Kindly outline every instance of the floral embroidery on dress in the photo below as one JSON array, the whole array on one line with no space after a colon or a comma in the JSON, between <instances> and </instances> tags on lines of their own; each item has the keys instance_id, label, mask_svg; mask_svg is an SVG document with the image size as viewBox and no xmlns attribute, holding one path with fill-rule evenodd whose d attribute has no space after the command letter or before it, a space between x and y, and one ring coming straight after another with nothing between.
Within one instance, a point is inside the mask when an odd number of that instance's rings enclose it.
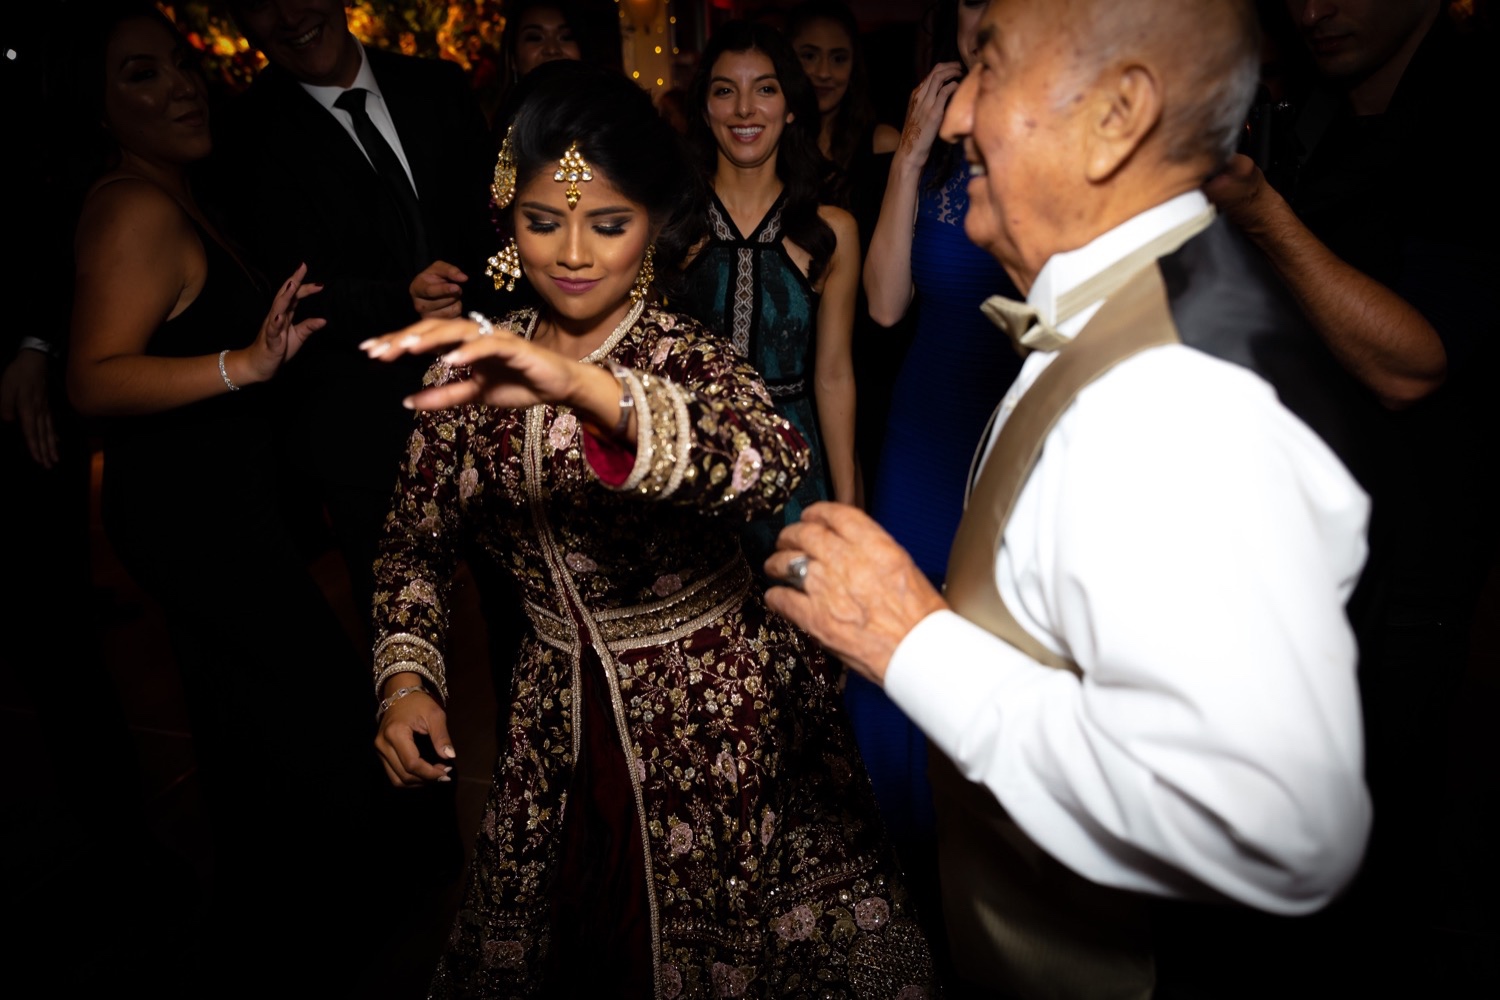
<instances>
[{"instance_id":1,"label":"floral embroidery on dress","mask_svg":"<svg viewBox=\"0 0 1500 1000\"><path fill-rule=\"evenodd\" d=\"M437 605L438 597L434 587L426 580L417 579L409 582L402 590L398 596L398 600L415 601L427 605Z\"/></svg>"},{"instance_id":2,"label":"floral embroidery on dress","mask_svg":"<svg viewBox=\"0 0 1500 1000\"><path fill-rule=\"evenodd\" d=\"M746 970L721 962L716 962L712 967L711 976L716 996L723 997L739 997L744 995L749 983L749 975Z\"/></svg>"},{"instance_id":3,"label":"floral embroidery on dress","mask_svg":"<svg viewBox=\"0 0 1500 1000\"><path fill-rule=\"evenodd\" d=\"M666 1000L673 1000L681 994L683 986L682 975L675 965L668 963L662 963L660 967L660 978L663 994Z\"/></svg>"},{"instance_id":4,"label":"floral embroidery on dress","mask_svg":"<svg viewBox=\"0 0 1500 1000\"><path fill-rule=\"evenodd\" d=\"M525 947L521 942L513 940L489 940L484 943L483 951L486 961L501 968L519 968L524 965L525 955Z\"/></svg>"},{"instance_id":5,"label":"floral embroidery on dress","mask_svg":"<svg viewBox=\"0 0 1500 1000\"><path fill-rule=\"evenodd\" d=\"M466 468L459 474L458 483L460 500L467 500L473 497L478 490L479 484L479 475L477 469L471 466Z\"/></svg>"},{"instance_id":6,"label":"floral embroidery on dress","mask_svg":"<svg viewBox=\"0 0 1500 1000\"><path fill-rule=\"evenodd\" d=\"M675 338L667 337L660 341L652 355L652 365L659 366L664 363L669 356L672 349L677 342Z\"/></svg>"},{"instance_id":7,"label":"floral embroidery on dress","mask_svg":"<svg viewBox=\"0 0 1500 1000\"><path fill-rule=\"evenodd\" d=\"M730 785L738 785L738 776L737 769L734 757L728 750L722 750L716 759L715 766L717 770Z\"/></svg>"},{"instance_id":8,"label":"floral embroidery on dress","mask_svg":"<svg viewBox=\"0 0 1500 1000\"><path fill-rule=\"evenodd\" d=\"M669 846L673 854L683 854L691 850L693 841L693 831L687 822L677 822L670 827L668 834Z\"/></svg>"},{"instance_id":9,"label":"floral embroidery on dress","mask_svg":"<svg viewBox=\"0 0 1500 1000\"><path fill-rule=\"evenodd\" d=\"M890 913L889 907L885 900L879 897L870 897L860 901L855 908L855 921L861 929L869 931L876 931L885 925L889 919Z\"/></svg>"},{"instance_id":10,"label":"floral embroidery on dress","mask_svg":"<svg viewBox=\"0 0 1500 1000\"><path fill-rule=\"evenodd\" d=\"M579 425L577 417L571 413L560 413L553 422L548 433L548 439L553 451L557 452L564 451L573 440L576 435Z\"/></svg>"},{"instance_id":11,"label":"floral embroidery on dress","mask_svg":"<svg viewBox=\"0 0 1500 1000\"><path fill-rule=\"evenodd\" d=\"M762 846L768 846L773 838L776 818L776 814L771 809L766 809L761 823L760 834L760 839Z\"/></svg>"},{"instance_id":12,"label":"floral embroidery on dress","mask_svg":"<svg viewBox=\"0 0 1500 1000\"><path fill-rule=\"evenodd\" d=\"M652 591L657 597L665 598L681 590L683 586L683 582L680 576L674 573L669 573L658 577L651 587Z\"/></svg>"},{"instance_id":13,"label":"floral embroidery on dress","mask_svg":"<svg viewBox=\"0 0 1500 1000\"><path fill-rule=\"evenodd\" d=\"M775 921L775 931L784 941L801 941L811 937L816 927L816 918L810 906L802 904L782 915Z\"/></svg>"},{"instance_id":14,"label":"floral embroidery on dress","mask_svg":"<svg viewBox=\"0 0 1500 1000\"><path fill-rule=\"evenodd\" d=\"M577 573L594 573L598 567L596 562L588 556L578 552L568 552L564 559L567 567Z\"/></svg>"},{"instance_id":15,"label":"floral embroidery on dress","mask_svg":"<svg viewBox=\"0 0 1500 1000\"><path fill-rule=\"evenodd\" d=\"M422 433L419 431L414 431L408 441L407 448L407 454L410 462L414 467L421 457L425 443Z\"/></svg>"},{"instance_id":16,"label":"floral embroidery on dress","mask_svg":"<svg viewBox=\"0 0 1500 1000\"><path fill-rule=\"evenodd\" d=\"M761 469L762 457L756 449L747 447L741 450L735 461L731 483L731 489L737 492L743 492L756 483Z\"/></svg>"}]
</instances>

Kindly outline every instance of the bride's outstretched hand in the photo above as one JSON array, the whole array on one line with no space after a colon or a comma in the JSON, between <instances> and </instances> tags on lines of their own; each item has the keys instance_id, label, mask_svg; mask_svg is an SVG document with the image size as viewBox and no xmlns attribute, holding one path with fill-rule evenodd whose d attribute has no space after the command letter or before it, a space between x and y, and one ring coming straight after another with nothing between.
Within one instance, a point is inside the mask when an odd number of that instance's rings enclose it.
<instances>
[{"instance_id":1,"label":"bride's outstretched hand","mask_svg":"<svg viewBox=\"0 0 1500 1000\"><path fill-rule=\"evenodd\" d=\"M365 341L359 346L372 358L389 361L408 354L432 353L446 350L441 359L450 364L470 366L471 378L425 389L404 400L409 409L432 410L475 403L508 408L526 407L539 403L573 404L585 371L592 368L530 343L505 326L488 327L469 319L424 320L395 333Z\"/></svg>"}]
</instances>

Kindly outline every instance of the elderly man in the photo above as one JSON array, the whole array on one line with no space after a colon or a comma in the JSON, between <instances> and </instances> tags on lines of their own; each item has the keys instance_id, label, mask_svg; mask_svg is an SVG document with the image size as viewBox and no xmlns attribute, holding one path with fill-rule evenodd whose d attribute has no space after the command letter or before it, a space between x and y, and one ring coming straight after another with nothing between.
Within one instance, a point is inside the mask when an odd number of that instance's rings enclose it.
<instances>
[{"instance_id":1,"label":"elderly man","mask_svg":"<svg viewBox=\"0 0 1500 1000\"><path fill-rule=\"evenodd\" d=\"M1344 608L1364 564L1368 499L1339 454L1353 446L1344 425L1356 391L1258 254L1215 214L1199 188L1231 155L1257 82L1259 33L1251 0L993 0L985 14L979 62L954 95L942 128L973 163L965 231L1004 265L1028 300L985 304L1029 354L984 443L942 596L871 519L848 507L818 504L784 532L766 570L793 585L771 589L769 602L886 691L931 738L945 906L955 964L963 978L1009 996L1151 996L1158 983L1152 897L1226 904L1282 915L1308 914L1329 904L1359 867L1369 826L1353 636Z\"/></svg>"}]
</instances>

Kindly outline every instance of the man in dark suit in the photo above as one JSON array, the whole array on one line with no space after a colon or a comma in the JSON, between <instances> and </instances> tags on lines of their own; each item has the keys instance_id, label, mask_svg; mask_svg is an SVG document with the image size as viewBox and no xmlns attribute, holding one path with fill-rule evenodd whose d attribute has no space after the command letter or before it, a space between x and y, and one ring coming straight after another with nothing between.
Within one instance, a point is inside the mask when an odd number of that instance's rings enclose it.
<instances>
[{"instance_id":1,"label":"man in dark suit","mask_svg":"<svg viewBox=\"0 0 1500 1000\"><path fill-rule=\"evenodd\" d=\"M231 0L235 20L271 63L223 117L218 159L225 172L225 200L254 259L271 275L306 261L310 280L325 284L315 310L330 321L300 363L287 373L289 449L294 465L317 485L348 568L357 612L366 616L373 587L370 566L411 419L399 401L416 388L428 358L391 366L371 361L355 348L360 341L418 320L411 293L418 279L434 307L456 315L461 287L464 309L483 308L492 292L481 271L494 237L487 202L487 182L493 159L485 120L458 66L363 47L349 32L341 0ZM361 96L363 107L348 111L346 93ZM381 173L394 153L397 174ZM387 149L365 149L383 140Z\"/></svg>"},{"instance_id":2,"label":"man in dark suit","mask_svg":"<svg viewBox=\"0 0 1500 1000\"><path fill-rule=\"evenodd\" d=\"M224 113L216 137L222 199L253 260L269 274L280 274L288 261L308 264L309 280L324 284L315 308L329 323L285 374L281 412L285 451L296 481L307 484L306 498L319 505L346 563L357 621L366 622L373 597L372 562L412 420L400 401L416 389L430 359L416 358L404 365L372 362L356 347L362 340L416 322L422 312L449 315L475 308L498 312L482 263L494 240L486 194L493 158L486 122L458 66L364 47L350 33L342 0L229 0L234 20L270 63ZM462 868L452 784L414 791L387 789L382 840L404 842L412 861L400 884L443 890Z\"/></svg>"}]
</instances>

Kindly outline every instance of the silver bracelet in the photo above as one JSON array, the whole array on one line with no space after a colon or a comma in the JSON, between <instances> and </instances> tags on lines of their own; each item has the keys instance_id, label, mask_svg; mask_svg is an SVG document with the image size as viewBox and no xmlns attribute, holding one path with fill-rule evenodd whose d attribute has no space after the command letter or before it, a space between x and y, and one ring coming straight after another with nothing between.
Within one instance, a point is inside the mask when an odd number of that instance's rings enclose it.
<instances>
[{"instance_id":1,"label":"silver bracelet","mask_svg":"<svg viewBox=\"0 0 1500 1000\"><path fill-rule=\"evenodd\" d=\"M477 311L473 311L468 314L468 318L479 326L478 336L489 336L493 335L495 331L492 321L482 313Z\"/></svg>"},{"instance_id":2,"label":"silver bracelet","mask_svg":"<svg viewBox=\"0 0 1500 1000\"><path fill-rule=\"evenodd\" d=\"M380 702L376 716L377 720L397 701L412 693L425 692L425 685L419 684L411 686L401 687Z\"/></svg>"},{"instance_id":3,"label":"silver bracelet","mask_svg":"<svg viewBox=\"0 0 1500 1000\"><path fill-rule=\"evenodd\" d=\"M218 369L222 379L230 392L239 391L239 387L232 382L227 372L225 362L226 355L230 352L228 348L220 352L218 356Z\"/></svg>"},{"instance_id":4,"label":"silver bracelet","mask_svg":"<svg viewBox=\"0 0 1500 1000\"><path fill-rule=\"evenodd\" d=\"M613 433L616 438L623 437L628 427L630 415L634 409L635 401L628 379L628 370L622 366L611 362L607 367L619 382L621 390L621 397L619 405L619 415Z\"/></svg>"}]
</instances>

